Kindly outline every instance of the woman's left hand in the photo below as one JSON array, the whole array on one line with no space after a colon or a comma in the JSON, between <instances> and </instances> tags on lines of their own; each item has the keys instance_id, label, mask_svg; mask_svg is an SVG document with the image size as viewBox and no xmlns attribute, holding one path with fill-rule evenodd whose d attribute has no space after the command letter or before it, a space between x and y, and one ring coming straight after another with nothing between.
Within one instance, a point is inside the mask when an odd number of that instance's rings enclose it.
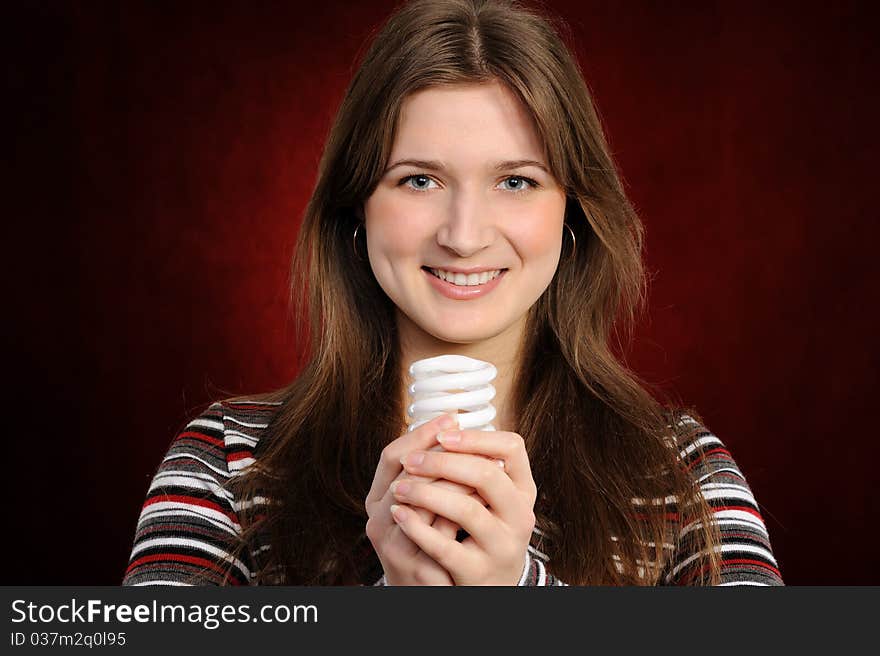
<instances>
[{"instance_id":1,"label":"woman's left hand","mask_svg":"<svg viewBox=\"0 0 880 656\"><path fill-rule=\"evenodd\" d=\"M458 442L448 438L457 431L445 431L442 442L445 451L413 451L401 460L405 471L414 475L446 480L474 488L489 506L484 506L473 497L445 489L432 483L403 480L397 480L390 490L399 503L392 514L399 527L420 549L448 571L456 585L517 585L524 569L527 549L535 523L534 506L537 493L523 439L514 432L463 429ZM470 536L460 543L424 522L409 506L420 507L456 523Z\"/></svg>"}]
</instances>

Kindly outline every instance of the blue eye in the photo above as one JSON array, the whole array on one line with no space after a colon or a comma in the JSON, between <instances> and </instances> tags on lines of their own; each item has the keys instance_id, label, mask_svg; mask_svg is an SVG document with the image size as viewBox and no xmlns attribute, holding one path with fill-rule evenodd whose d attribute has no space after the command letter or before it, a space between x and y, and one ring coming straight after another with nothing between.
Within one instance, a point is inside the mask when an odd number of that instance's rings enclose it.
<instances>
[{"instance_id":1,"label":"blue eye","mask_svg":"<svg viewBox=\"0 0 880 656\"><path fill-rule=\"evenodd\" d=\"M519 185L519 188L511 189L516 193L520 193L527 190L527 189L534 188L538 186L535 181L530 179L523 176L510 176L503 181L506 182L513 180L526 183L529 186L523 189L522 184Z\"/></svg>"},{"instance_id":2,"label":"blue eye","mask_svg":"<svg viewBox=\"0 0 880 656\"><path fill-rule=\"evenodd\" d=\"M399 184L402 185L406 183L411 180L425 181L424 184L433 181L428 176L419 174L420 175L413 175L407 176L401 180ZM430 187L424 186L418 186L414 187L410 186L410 189L417 191L423 191L428 189Z\"/></svg>"},{"instance_id":3,"label":"blue eye","mask_svg":"<svg viewBox=\"0 0 880 656\"><path fill-rule=\"evenodd\" d=\"M416 174L404 177L399 181L398 186L402 186L411 181L420 183L417 186L407 185L410 190L417 192L424 192L431 188L427 185L434 180L425 174ZM522 176L508 176L501 184L514 180L518 182L515 188L507 188L515 194L523 193L540 186L535 180ZM526 183L525 188L522 183Z\"/></svg>"}]
</instances>

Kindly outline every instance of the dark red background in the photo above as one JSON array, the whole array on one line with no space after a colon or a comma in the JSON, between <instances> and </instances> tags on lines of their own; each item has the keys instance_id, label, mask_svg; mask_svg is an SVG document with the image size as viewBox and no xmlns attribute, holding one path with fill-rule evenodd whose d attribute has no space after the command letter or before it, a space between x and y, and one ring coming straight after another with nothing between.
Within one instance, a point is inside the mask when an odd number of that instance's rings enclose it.
<instances>
[{"instance_id":1,"label":"dark red background","mask_svg":"<svg viewBox=\"0 0 880 656\"><path fill-rule=\"evenodd\" d=\"M286 309L288 262L301 212L311 191L323 140L365 36L393 7L393 2L324 3L279 3L24 3L7 18L5 67L10 148L5 245L8 367L6 476L12 501L4 535L15 554L4 569L3 584L115 584L121 581L147 485L175 432L211 399L279 387L292 376L294 344ZM785 580L790 584L879 584L875 565L878 511L871 407L877 384L877 227L874 207L877 99L877 50L868 3L730 2L655 3L549 2L573 26L581 60L632 196L647 228L647 260L653 273L649 319L640 326L630 366L697 405L710 427L729 445L759 500Z\"/></svg>"}]
</instances>

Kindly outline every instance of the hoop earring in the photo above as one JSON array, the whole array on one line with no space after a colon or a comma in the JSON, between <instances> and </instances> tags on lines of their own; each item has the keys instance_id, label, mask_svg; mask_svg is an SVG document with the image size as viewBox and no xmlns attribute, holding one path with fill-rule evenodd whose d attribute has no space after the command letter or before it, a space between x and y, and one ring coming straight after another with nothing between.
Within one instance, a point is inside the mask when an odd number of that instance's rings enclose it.
<instances>
[{"instance_id":1,"label":"hoop earring","mask_svg":"<svg viewBox=\"0 0 880 656\"><path fill-rule=\"evenodd\" d=\"M564 222L564 227L568 229L568 231L571 236L572 243L572 247L571 251L564 261L567 262L573 258L575 254L576 250L576 238L574 233L572 229L567 222ZM563 241L564 239L564 232L563 234Z\"/></svg>"},{"instance_id":2,"label":"hoop earring","mask_svg":"<svg viewBox=\"0 0 880 656\"><path fill-rule=\"evenodd\" d=\"M353 246L353 250L358 260L362 261L366 261L367 258L362 257L358 252L357 243L357 237L359 228L364 225L361 221L356 227L353 236L353 240L352 242Z\"/></svg>"}]
</instances>

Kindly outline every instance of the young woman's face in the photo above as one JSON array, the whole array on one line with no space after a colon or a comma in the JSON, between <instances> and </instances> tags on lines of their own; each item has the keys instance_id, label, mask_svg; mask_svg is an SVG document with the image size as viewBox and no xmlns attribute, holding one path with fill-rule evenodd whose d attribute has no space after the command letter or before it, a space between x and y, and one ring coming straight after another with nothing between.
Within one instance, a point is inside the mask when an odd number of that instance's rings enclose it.
<instances>
[{"instance_id":1,"label":"young woman's face","mask_svg":"<svg viewBox=\"0 0 880 656\"><path fill-rule=\"evenodd\" d=\"M551 282L559 261L566 201L565 193L550 174L541 143L530 118L514 94L499 83L428 88L412 94L404 101L388 166L374 193L365 201L364 210L369 261L377 281L404 317L418 328L440 340L465 344L492 338L522 324L527 312ZM427 269L506 270L495 281L474 287L453 285L436 277ZM402 160L420 160L416 163L396 164Z\"/></svg>"}]
</instances>

